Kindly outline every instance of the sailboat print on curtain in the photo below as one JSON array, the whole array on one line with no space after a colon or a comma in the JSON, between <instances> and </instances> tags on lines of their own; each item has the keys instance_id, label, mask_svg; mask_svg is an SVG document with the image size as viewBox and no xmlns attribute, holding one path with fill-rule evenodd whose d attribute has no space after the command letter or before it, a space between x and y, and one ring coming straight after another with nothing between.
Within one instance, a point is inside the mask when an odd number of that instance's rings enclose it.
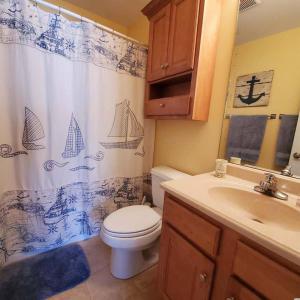
<instances>
[{"instance_id":1,"label":"sailboat print on curtain","mask_svg":"<svg viewBox=\"0 0 300 300\"><path fill-rule=\"evenodd\" d=\"M43 216L44 224L48 225L52 225L57 224L68 216L68 213L74 211L74 209L68 208L67 199L65 196L65 192L63 187L59 188L57 194L57 198L55 202Z\"/></svg>"},{"instance_id":2,"label":"sailboat print on curtain","mask_svg":"<svg viewBox=\"0 0 300 300\"><path fill-rule=\"evenodd\" d=\"M27 107L25 107L25 123L24 127L22 143L24 147L28 150L36 150L43 149L46 147L42 145L35 144L35 142L45 137L43 127L40 121L36 115Z\"/></svg>"},{"instance_id":3,"label":"sailboat print on curtain","mask_svg":"<svg viewBox=\"0 0 300 300\"><path fill-rule=\"evenodd\" d=\"M62 155L63 158L67 158L76 157L81 151L85 149L85 147L81 131L77 122L73 114L72 115L68 131L68 134L66 142L65 149Z\"/></svg>"},{"instance_id":4,"label":"sailboat print on curtain","mask_svg":"<svg viewBox=\"0 0 300 300\"><path fill-rule=\"evenodd\" d=\"M108 142L99 142L103 147L107 149L117 148L124 149L137 149L137 148L142 140L144 135L144 131L142 125L138 121L135 115L131 109L129 101L125 100L124 101L116 105L115 114L113 125L108 136L109 137L113 137L124 138L124 141ZM136 138L132 139L129 138Z\"/></svg>"}]
</instances>

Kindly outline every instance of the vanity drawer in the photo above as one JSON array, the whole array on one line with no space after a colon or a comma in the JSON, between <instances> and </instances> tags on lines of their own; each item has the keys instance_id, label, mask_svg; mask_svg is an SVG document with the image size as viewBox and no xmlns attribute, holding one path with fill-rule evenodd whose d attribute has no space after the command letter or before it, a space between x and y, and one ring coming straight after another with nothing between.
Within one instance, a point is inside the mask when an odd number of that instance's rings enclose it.
<instances>
[{"instance_id":1,"label":"vanity drawer","mask_svg":"<svg viewBox=\"0 0 300 300\"><path fill-rule=\"evenodd\" d=\"M170 224L191 241L197 245L205 252L209 255L214 257L217 254L220 236L220 229L214 225L205 220L198 215L171 199L166 196L164 204L164 220Z\"/></svg>"},{"instance_id":2,"label":"vanity drawer","mask_svg":"<svg viewBox=\"0 0 300 300\"><path fill-rule=\"evenodd\" d=\"M250 286L269 299L281 299L292 300L295 298L300 297L300 276L253 249L238 241L237 246L236 254L233 266L233 273Z\"/></svg>"},{"instance_id":3,"label":"vanity drawer","mask_svg":"<svg viewBox=\"0 0 300 300\"><path fill-rule=\"evenodd\" d=\"M234 278L232 278L234 277L230 278L229 283L227 288L226 297L225 299L244 300L264 300L254 292Z\"/></svg>"}]
</instances>

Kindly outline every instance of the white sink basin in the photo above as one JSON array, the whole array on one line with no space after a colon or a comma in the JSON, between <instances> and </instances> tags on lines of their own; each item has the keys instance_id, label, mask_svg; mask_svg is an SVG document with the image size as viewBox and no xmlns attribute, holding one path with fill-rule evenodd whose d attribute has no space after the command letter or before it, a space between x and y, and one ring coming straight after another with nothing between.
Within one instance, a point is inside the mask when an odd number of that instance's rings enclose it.
<instances>
[{"instance_id":1,"label":"white sink basin","mask_svg":"<svg viewBox=\"0 0 300 300\"><path fill-rule=\"evenodd\" d=\"M252 192L237 188L229 187L220 186L216 187L212 187L208 189L208 194L211 196L210 201L214 201L218 202L217 205L222 211L237 214L241 217L244 216L253 221L261 224L261 226L270 226L282 229L283 230L300 232L300 212L273 198L256 192Z\"/></svg>"}]
</instances>

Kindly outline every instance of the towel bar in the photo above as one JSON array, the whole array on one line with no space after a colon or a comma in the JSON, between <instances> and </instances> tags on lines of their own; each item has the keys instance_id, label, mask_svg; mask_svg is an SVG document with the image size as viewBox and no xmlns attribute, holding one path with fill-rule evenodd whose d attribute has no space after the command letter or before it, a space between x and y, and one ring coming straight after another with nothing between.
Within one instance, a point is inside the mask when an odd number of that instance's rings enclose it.
<instances>
[{"instance_id":1,"label":"towel bar","mask_svg":"<svg viewBox=\"0 0 300 300\"><path fill-rule=\"evenodd\" d=\"M277 118L277 114L270 114L269 116L268 114L268 119L272 119L272 120ZM233 116L234 115L226 114L225 117L225 119L230 119L232 115ZM279 117L280 119L282 115L279 115Z\"/></svg>"}]
</instances>

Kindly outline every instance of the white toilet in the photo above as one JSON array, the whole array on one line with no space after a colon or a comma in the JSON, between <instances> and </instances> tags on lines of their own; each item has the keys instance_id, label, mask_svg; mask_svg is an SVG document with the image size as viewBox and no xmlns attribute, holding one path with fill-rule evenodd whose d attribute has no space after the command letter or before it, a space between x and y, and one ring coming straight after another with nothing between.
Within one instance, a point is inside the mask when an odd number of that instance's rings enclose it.
<instances>
[{"instance_id":1,"label":"white toilet","mask_svg":"<svg viewBox=\"0 0 300 300\"><path fill-rule=\"evenodd\" d=\"M164 192L160 186L161 182L189 175L164 166L160 166L151 169L152 179L152 190L153 202L156 207L152 208L146 205L135 205L122 208L112 213L104 220L100 235L103 241L112 248L111 259L111 274L117 278L124 279L129 278L147 269L158 261L159 235L160 237L162 223L161 219L164 199Z\"/></svg>"}]
</instances>

